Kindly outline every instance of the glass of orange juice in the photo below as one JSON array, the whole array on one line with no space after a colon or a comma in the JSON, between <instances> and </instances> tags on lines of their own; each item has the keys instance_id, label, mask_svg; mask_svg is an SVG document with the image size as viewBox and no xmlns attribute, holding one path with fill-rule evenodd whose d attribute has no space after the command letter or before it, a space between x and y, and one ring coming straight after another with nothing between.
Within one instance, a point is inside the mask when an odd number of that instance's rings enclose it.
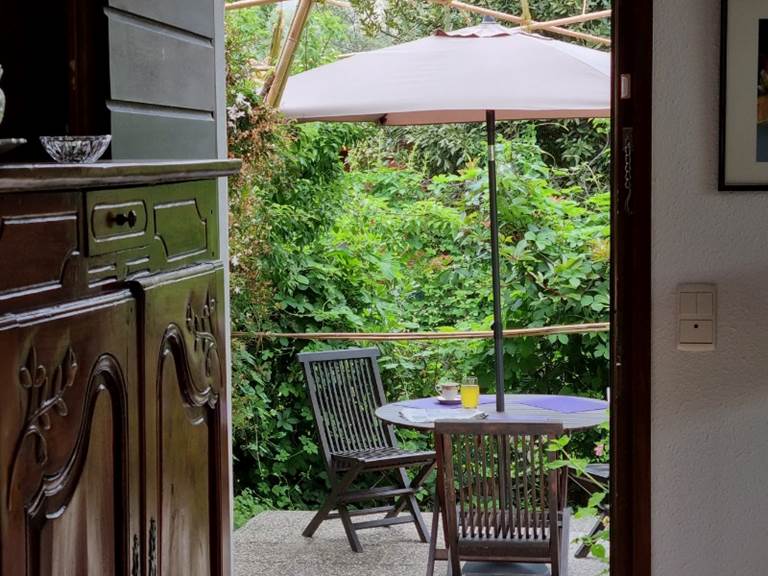
<instances>
[{"instance_id":1,"label":"glass of orange juice","mask_svg":"<svg viewBox=\"0 0 768 576\"><path fill-rule=\"evenodd\" d=\"M464 408L477 408L479 404L479 396L480 394L478 382L476 377L468 377L463 382L461 386L461 403Z\"/></svg>"}]
</instances>

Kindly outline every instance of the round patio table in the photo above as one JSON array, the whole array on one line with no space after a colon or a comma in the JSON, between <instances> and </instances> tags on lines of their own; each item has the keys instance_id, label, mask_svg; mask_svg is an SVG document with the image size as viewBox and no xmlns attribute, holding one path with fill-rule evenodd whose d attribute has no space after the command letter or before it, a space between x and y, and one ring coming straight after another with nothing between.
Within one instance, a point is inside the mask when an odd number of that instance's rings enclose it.
<instances>
[{"instance_id":1,"label":"round patio table","mask_svg":"<svg viewBox=\"0 0 768 576\"><path fill-rule=\"evenodd\" d=\"M522 423L561 423L565 432L573 432L596 427L608 419L608 402L581 397L558 395L534 395L506 394L505 399L505 412L495 412L495 395L481 395L477 410L485 411L487 417L476 421ZM445 409L446 419L450 419L450 411L469 411L459 405L453 407L441 404L434 398L424 398L413 400L403 400L381 406L375 412L376 416L385 422L400 426L427 431L434 429L434 422L414 422L404 417L401 412L404 408L425 409ZM433 514L429 543L429 556L428 563L432 564L435 560L448 561L448 549L437 547L438 520L439 514ZM439 512L440 501L435 492L436 512Z\"/></svg>"},{"instance_id":2,"label":"round patio table","mask_svg":"<svg viewBox=\"0 0 768 576\"><path fill-rule=\"evenodd\" d=\"M481 395L478 409L487 413L487 417L479 421L494 422L535 423L560 423L565 431L573 432L596 427L608 419L608 403L604 401L576 396L506 394L505 399L505 412L496 412L495 407L495 395ZM468 410L459 406L440 405L433 397L411 400L403 400L387 404L378 408L375 413L377 417L386 422L400 426L423 430L430 430L434 428L434 422L414 422L405 418L400 412L405 408L439 409L454 410L458 413Z\"/></svg>"}]
</instances>

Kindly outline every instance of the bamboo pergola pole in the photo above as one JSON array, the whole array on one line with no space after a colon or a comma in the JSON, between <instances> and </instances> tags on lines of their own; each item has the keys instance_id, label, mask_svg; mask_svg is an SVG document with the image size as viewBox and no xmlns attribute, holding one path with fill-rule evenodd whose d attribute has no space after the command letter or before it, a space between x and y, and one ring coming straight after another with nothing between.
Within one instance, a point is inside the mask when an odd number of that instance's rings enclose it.
<instances>
[{"instance_id":1,"label":"bamboo pergola pole","mask_svg":"<svg viewBox=\"0 0 768 576\"><path fill-rule=\"evenodd\" d=\"M498 20L514 23L520 25L526 24L523 18L521 17L463 2L459 0L426 0L436 4L450 7L458 10L492 17ZM559 35L566 36L598 44L610 46L611 39L586 33L574 31L559 26L547 25L547 27L542 29ZM527 23L529 27L539 24L545 24L534 21Z\"/></svg>"},{"instance_id":2,"label":"bamboo pergola pole","mask_svg":"<svg viewBox=\"0 0 768 576\"><path fill-rule=\"evenodd\" d=\"M273 77L265 101L269 107L274 108L278 106L287 81L287 77L294 59L296 49L310 12L314 0L300 0L293 17L290 27L289 32L277 63Z\"/></svg>"},{"instance_id":3,"label":"bamboo pergola pole","mask_svg":"<svg viewBox=\"0 0 768 576\"><path fill-rule=\"evenodd\" d=\"M532 20L532 18L529 5L528 0L520 0L521 5L522 17L524 25L528 25Z\"/></svg>"},{"instance_id":4,"label":"bamboo pergola pole","mask_svg":"<svg viewBox=\"0 0 768 576\"><path fill-rule=\"evenodd\" d=\"M612 11L611 9L602 11L584 14L576 16L563 18L555 20L540 22L527 26L527 30L536 30L546 28L553 26L558 27L600 19L611 17Z\"/></svg>"},{"instance_id":5,"label":"bamboo pergola pole","mask_svg":"<svg viewBox=\"0 0 768 576\"><path fill-rule=\"evenodd\" d=\"M492 331L454 331L452 332L422 332L400 333L326 333L322 332L308 333L241 332L233 332L233 337L258 339L271 338L285 338L301 340L327 340L386 341L455 340L490 339L494 337ZM580 334L605 332L610 330L610 323L592 323L588 324L568 325L503 330L504 338L538 337L561 334Z\"/></svg>"},{"instance_id":6,"label":"bamboo pergola pole","mask_svg":"<svg viewBox=\"0 0 768 576\"><path fill-rule=\"evenodd\" d=\"M560 27L554 26L556 27L549 27L542 29L559 35L568 37L606 46L610 46L612 42L611 39L587 33L574 31L567 28Z\"/></svg>"}]
</instances>

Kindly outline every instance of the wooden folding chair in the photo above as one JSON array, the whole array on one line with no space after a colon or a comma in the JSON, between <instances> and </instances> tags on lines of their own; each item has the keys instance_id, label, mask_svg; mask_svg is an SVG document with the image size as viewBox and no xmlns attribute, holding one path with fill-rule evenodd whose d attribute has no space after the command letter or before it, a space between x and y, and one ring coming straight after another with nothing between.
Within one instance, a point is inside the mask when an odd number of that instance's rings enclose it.
<instances>
[{"instance_id":1,"label":"wooden folding chair","mask_svg":"<svg viewBox=\"0 0 768 576\"><path fill-rule=\"evenodd\" d=\"M438 496L448 554L450 573L454 576L461 576L461 561L481 561L549 564L552 576L567 576L567 568L570 512L565 506L567 490L567 472L547 466L557 455L547 450L548 443L563 434L562 425L539 423L523 424L498 422L438 421L435 426L438 473ZM431 548L428 575L433 573L435 555Z\"/></svg>"},{"instance_id":2,"label":"wooden folding chair","mask_svg":"<svg viewBox=\"0 0 768 576\"><path fill-rule=\"evenodd\" d=\"M298 358L302 365L308 384L312 407L319 434L322 451L332 491L302 534L310 538L325 519L341 518L351 548L356 552L362 552L362 546L356 534L357 530L414 522L421 541L428 542L429 534L414 495L435 464L435 452L402 450L398 447L393 428L375 417L375 409L386 402L377 361L379 353L376 348L300 353ZM361 474L366 472L394 473L396 485L358 490L350 489ZM395 499L391 506L350 510L348 505L380 499ZM384 512L383 518L353 523L351 517ZM409 480L406 469L411 466L421 466L413 480ZM407 508L408 516L399 516Z\"/></svg>"}]
</instances>

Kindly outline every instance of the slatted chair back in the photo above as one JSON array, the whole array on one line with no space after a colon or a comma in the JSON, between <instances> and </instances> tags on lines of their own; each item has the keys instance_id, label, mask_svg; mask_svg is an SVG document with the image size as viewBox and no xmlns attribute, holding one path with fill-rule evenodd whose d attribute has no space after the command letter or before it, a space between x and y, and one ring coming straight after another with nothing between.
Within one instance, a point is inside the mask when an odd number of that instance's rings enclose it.
<instances>
[{"instance_id":1,"label":"slatted chair back","mask_svg":"<svg viewBox=\"0 0 768 576\"><path fill-rule=\"evenodd\" d=\"M562 511L565 498L560 495L562 474L548 465L556 459L556 453L547 450L550 442L563 434L562 425L482 422L436 422L438 471L442 473L442 495L445 508L447 541L462 550L461 541L476 542L479 550L493 551L498 560L505 556L504 543L533 545L547 543L554 574L559 560L560 547L557 515ZM484 542L492 542L492 547L484 546Z\"/></svg>"},{"instance_id":2,"label":"slatted chair back","mask_svg":"<svg viewBox=\"0 0 768 576\"><path fill-rule=\"evenodd\" d=\"M386 402L377 360L380 352L375 348L299 353L298 358L302 365L308 384L313 412L317 425L327 467L332 468L332 454L397 447L393 431L375 416L375 410Z\"/></svg>"}]
</instances>

